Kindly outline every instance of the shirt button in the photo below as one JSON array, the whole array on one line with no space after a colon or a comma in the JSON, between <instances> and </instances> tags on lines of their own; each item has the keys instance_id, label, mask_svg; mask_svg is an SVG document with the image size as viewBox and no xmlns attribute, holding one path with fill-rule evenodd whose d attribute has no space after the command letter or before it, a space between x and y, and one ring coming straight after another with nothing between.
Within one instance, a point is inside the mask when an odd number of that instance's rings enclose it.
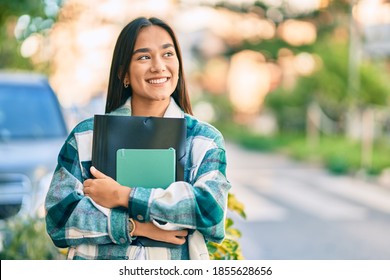
<instances>
[{"instance_id":1,"label":"shirt button","mask_svg":"<svg viewBox=\"0 0 390 280\"><path fill-rule=\"evenodd\" d=\"M125 238L120 238L120 240L119 240L121 244L124 244L126 242Z\"/></svg>"},{"instance_id":2,"label":"shirt button","mask_svg":"<svg viewBox=\"0 0 390 280\"><path fill-rule=\"evenodd\" d=\"M137 219L141 221L145 218L141 215L137 215Z\"/></svg>"}]
</instances>

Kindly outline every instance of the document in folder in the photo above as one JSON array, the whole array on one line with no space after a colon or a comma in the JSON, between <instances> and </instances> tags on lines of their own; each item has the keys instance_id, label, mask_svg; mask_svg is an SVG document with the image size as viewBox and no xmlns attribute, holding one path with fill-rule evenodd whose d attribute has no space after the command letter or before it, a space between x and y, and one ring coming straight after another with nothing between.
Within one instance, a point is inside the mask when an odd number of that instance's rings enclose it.
<instances>
[{"instance_id":1,"label":"document in folder","mask_svg":"<svg viewBox=\"0 0 390 280\"><path fill-rule=\"evenodd\" d=\"M116 175L118 183L125 186L133 187L156 188L167 188L171 183L175 182L176 158L175 153L175 149L170 148L168 149L119 149L117 152L117 171Z\"/></svg>"}]
</instances>

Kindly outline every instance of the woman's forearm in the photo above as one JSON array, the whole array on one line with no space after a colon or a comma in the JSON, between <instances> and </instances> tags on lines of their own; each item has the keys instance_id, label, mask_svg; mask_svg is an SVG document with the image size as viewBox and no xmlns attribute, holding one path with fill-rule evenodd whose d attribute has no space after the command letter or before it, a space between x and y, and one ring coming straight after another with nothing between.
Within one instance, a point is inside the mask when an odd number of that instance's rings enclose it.
<instances>
[{"instance_id":1,"label":"woman's forearm","mask_svg":"<svg viewBox=\"0 0 390 280\"><path fill-rule=\"evenodd\" d=\"M150 222L146 223L142 223L134 220L135 228L133 232L133 236L146 237L157 241L161 241L170 243L180 245L184 244L186 240L185 238L188 234L188 230L174 230L170 231L161 229L157 227L157 226Z\"/></svg>"}]
</instances>

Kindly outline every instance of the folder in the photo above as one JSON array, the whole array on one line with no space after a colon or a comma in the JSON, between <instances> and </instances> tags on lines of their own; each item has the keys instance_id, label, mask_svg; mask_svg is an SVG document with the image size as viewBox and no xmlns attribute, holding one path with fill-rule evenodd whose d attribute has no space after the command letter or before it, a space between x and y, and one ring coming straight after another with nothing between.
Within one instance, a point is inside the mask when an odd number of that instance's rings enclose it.
<instances>
[{"instance_id":1,"label":"folder","mask_svg":"<svg viewBox=\"0 0 390 280\"><path fill-rule=\"evenodd\" d=\"M107 115L94 115L94 129L92 143L92 165L105 174L116 180L116 167L117 163L116 158L118 149L168 149L171 147L175 149L176 157L176 181L184 181L184 165L186 134L186 122L185 118L170 118L129 116Z\"/></svg>"},{"instance_id":2,"label":"folder","mask_svg":"<svg viewBox=\"0 0 390 280\"><path fill-rule=\"evenodd\" d=\"M118 149L117 154L117 171L116 175L118 184L131 187L156 188L167 188L171 183L175 182L176 158L175 153L175 149L170 148L168 149Z\"/></svg>"},{"instance_id":3,"label":"folder","mask_svg":"<svg viewBox=\"0 0 390 280\"><path fill-rule=\"evenodd\" d=\"M173 148L175 152L175 181L180 181L184 180L184 164L186 135L187 127L185 118L171 118L149 117L129 116L107 115L94 115L94 127L92 143L92 165L105 174L117 181L117 152L121 149L166 149ZM157 241L144 237L138 237L132 242L136 245L148 247L157 247L178 248L180 245Z\"/></svg>"}]
</instances>

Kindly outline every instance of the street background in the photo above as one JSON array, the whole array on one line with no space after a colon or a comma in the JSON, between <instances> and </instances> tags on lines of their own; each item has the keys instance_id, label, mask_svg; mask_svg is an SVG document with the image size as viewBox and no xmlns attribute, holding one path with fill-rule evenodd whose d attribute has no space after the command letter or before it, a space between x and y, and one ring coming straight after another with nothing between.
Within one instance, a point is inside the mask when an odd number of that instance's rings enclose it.
<instances>
[{"instance_id":1,"label":"street background","mask_svg":"<svg viewBox=\"0 0 390 280\"><path fill-rule=\"evenodd\" d=\"M348 176L334 176L324 169L303 163L297 162L280 155L266 154L245 150L234 144L228 143L227 147L228 159L228 177L232 184L232 192L244 203L247 219L236 218L237 227L242 231L241 245L245 259L296 260L369 260L390 259L390 240L387 236L390 229L390 189L373 182L369 182Z\"/></svg>"},{"instance_id":2,"label":"street background","mask_svg":"<svg viewBox=\"0 0 390 280\"><path fill-rule=\"evenodd\" d=\"M115 41L122 27L137 16L157 16L167 21L175 29L181 46L187 82L195 116L216 126L225 137L228 160L228 178L232 183L232 191L237 201L231 204L228 215L234 223L226 238L233 243L224 244L225 255L218 255L223 259L390 259L390 80L390 2L386 0L230 0L223 1L167 0L29 0L12 1L0 0L0 69L5 72L36 72L46 75L60 103L69 131L81 120L103 113L110 66ZM42 213L35 220L7 221L2 247L5 258L64 258L64 250L47 255L46 251L52 251L52 242L48 241ZM31 172L35 178L31 185L48 186L53 171L38 165ZM2 123L6 119L0 111L0 139L0 151L8 151L13 139L6 133ZM8 108L28 108L29 103L4 105ZM26 247L37 248L38 241L47 245L32 253ZM55 165L57 153L45 154ZM238 243L242 256L234 248Z\"/></svg>"}]
</instances>

